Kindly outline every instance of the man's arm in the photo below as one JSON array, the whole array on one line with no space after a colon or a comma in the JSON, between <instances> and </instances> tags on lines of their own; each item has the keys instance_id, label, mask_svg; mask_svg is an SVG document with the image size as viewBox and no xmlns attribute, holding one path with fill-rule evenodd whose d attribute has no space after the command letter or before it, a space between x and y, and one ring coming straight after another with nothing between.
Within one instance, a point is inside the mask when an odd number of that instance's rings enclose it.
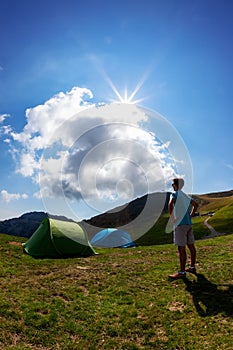
<instances>
[{"instance_id":1,"label":"man's arm","mask_svg":"<svg viewBox=\"0 0 233 350\"><path fill-rule=\"evenodd\" d=\"M192 209L190 215L192 218L195 214L195 212L196 212L199 205L198 204L195 200L192 199L190 203L192 207Z\"/></svg>"},{"instance_id":2,"label":"man's arm","mask_svg":"<svg viewBox=\"0 0 233 350\"><path fill-rule=\"evenodd\" d=\"M173 223L174 223L176 219L174 215L174 207L175 201L174 203L174 198L171 198L168 206L170 216Z\"/></svg>"}]
</instances>

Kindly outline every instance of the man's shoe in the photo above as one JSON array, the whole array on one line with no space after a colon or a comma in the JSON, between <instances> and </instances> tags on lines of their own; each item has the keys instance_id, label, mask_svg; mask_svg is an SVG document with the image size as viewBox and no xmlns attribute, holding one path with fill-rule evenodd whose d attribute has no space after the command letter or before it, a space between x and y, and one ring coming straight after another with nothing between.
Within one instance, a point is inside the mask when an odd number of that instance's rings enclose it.
<instances>
[{"instance_id":1,"label":"man's shoe","mask_svg":"<svg viewBox=\"0 0 233 350\"><path fill-rule=\"evenodd\" d=\"M168 276L170 277L168 278L175 279L181 279L186 277L186 272L177 271L179 272Z\"/></svg>"},{"instance_id":2,"label":"man's shoe","mask_svg":"<svg viewBox=\"0 0 233 350\"><path fill-rule=\"evenodd\" d=\"M185 269L185 271L193 274L196 274L196 268L194 267L189 266L189 267Z\"/></svg>"}]
</instances>

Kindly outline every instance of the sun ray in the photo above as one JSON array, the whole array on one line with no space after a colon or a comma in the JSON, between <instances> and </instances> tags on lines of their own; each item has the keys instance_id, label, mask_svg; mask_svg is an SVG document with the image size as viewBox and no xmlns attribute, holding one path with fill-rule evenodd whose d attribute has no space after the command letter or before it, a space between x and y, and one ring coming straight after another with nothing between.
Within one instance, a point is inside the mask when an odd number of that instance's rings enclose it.
<instances>
[{"instance_id":1,"label":"sun ray","mask_svg":"<svg viewBox=\"0 0 233 350\"><path fill-rule=\"evenodd\" d=\"M124 100L115 86L111 80L104 71L104 77L106 81L109 85L115 94L119 99L120 102L124 102L122 101Z\"/></svg>"},{"instance_id":2,"label":"sun ray","mask_svg":"<svg viewBox=\"0 0 233 350\"><path fill-rule=\"evenodd\" d=\"M111 99L112 102L118 102L132 104L136 104L141 102L148 98L148 97L141 98L134 100L134 98L139 91L142 87L149 75L150 71L149 69L143 76L142 79L138 82L136 86L130 95L128 93L127 87L124 88L124 91L122 95L121 94L117 89L116 87L110 78L104 70L102 68L102 73L104 77L105 80L111 88L112 90L115 94L118 99L118 100Z\"/></svg>"},{"instance_id":3,"label":"sun ray","mask_svg":"<svg viewBox=\"0 0 233 350\"><path fill-rule=\"evenodd\" d=\"M148 77L149 73L149 71L147 71L142 78L138 83L132 93L129 98L129 101L133 101L133 99L138 92L141 88L145 82Z\"/></svg>"}]
</instances>

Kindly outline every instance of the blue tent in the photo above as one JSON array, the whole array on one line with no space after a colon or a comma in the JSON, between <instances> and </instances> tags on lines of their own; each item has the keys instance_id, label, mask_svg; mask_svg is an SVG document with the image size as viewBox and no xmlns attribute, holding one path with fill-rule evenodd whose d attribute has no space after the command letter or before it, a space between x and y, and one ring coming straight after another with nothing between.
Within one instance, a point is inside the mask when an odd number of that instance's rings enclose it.
<instances>
[{"instance_id":1,"label":"blue tent","mask_svg":"<svg viewBox=\"0 0 233 350\"><path fill-rule=\"evenodd\" d=\"M100 231L92 238L90 242L93 246L98 247L106 247L104 248L111 247L117 247L122 248L135 247L135 243L133 242L131 237L130 234L125 231L119 229L111 228L107 228Z\"/></svg>"}]
</instances>

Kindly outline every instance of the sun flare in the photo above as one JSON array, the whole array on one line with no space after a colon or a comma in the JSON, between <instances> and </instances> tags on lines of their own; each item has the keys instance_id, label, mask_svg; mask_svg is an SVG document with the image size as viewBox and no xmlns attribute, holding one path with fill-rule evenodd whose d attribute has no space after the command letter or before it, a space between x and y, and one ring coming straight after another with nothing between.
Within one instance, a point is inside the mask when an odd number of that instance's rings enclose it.
<instances>
[{"instance_id":1,"label":"sun flare","mask_svg":"<svg viewBox=\"0 0 233 350\"><path fill-rule=\"evenodd\" d=\"M104 78L107 83L108 83L112 90L115 94L117 98L118 99L111 99L111 102L115 102L129 104L137 104L143 101L149 97L137 98L139 99L134 99L137 94L143 85L145 81L147 78L148 74L145 74L142 79L138 82L136 86L130 94L129 93L126 86L123 92L123 94L121 94L112 81L106 73L105 71L104 73Z\"/></svg>"}]
</instances>

